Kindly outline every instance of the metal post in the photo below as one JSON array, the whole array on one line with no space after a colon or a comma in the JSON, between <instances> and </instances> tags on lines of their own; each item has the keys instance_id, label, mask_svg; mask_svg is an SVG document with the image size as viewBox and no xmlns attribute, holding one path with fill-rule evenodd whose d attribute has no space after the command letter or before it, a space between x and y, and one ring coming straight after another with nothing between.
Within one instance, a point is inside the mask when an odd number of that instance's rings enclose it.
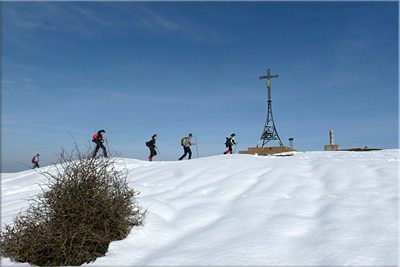
<instances>
[{"instance_id":1,"label":"metal post","mask_svg":"<svg viewBox=\"0 0 400 267\"><path fill-rule=\"evenodd\" d=\"M289 138L290 144L290 149L293 149L293 138Z\"/></svg>"},{"instance_id":2,"label":"metal post","mask_svg":"<svg viewBox=\"0 0 400 267\"><path fill-rule=\"evenodd\" d=\"M331 146L334 145L334 131L332 130L330 130L330 144Z\"/></svg>"}]
</instances>

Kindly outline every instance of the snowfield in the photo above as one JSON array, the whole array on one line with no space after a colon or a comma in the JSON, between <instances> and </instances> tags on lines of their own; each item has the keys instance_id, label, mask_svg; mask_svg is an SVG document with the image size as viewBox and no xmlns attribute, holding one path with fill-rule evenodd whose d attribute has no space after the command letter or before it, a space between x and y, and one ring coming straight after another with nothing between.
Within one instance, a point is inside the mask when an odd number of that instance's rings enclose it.
<instances>
[{"instance_id":1,"label":"snowfield","mask_svg":"<svg viewBox=\"0 0 400 267\"><path fill-rule=\"evenodd\" d=\"M149 162L126 158L118 160L118 166L130 169L131 187L141 192L137 199L141 206L149 211L143 226L133 228L129 236L124 240L112 242L106 255L84 266L270 266L398 266L398 174L399 152L398 148L379 151L361 152L299 152L287 157L243 155L225 155L179 161L157 161ZM11 223L13 216L28 205L27 196L41 192L39 184L43 177L31 170L18 173L2 174L2 225ZM3 258L2 266L30 266L26 263L15 263Z\"/></svg>"}]
</instances>

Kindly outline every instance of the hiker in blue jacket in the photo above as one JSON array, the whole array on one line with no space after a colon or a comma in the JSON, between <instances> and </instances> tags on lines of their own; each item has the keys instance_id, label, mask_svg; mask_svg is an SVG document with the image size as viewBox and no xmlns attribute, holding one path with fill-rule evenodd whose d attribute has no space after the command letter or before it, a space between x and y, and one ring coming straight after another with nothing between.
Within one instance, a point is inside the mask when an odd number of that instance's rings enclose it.
<instances>
[{"instance_id":1,"label":"hiker in blue jacket","mask_svg":"<svg viewBox=\"0 0 400 267\"><path fill-rule=\"evenodd\" d=\"M104 143L103 134L105 134L105 130L99 130L98 133L93 136L92 141L96 143L96 147L94 152L93 154L93 158L95 158L97 153L100 147L101 148L103 149L104 157L108 158L106 148L103 143Z\"/></svg>"}]
</instances>

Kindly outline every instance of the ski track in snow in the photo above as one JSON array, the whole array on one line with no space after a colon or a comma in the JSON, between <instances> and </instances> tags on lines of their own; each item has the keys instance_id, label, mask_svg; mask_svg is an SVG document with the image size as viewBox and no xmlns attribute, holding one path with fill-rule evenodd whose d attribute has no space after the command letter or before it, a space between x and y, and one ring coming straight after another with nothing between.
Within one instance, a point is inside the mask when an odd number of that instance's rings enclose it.
<instances>
[{"instance_id":1,"label":"ski track in snow","mask_svg":"<svg viewBox=\"0 0 400 267\"><path fill-rule=\"evenodd\" d=\"M398 149L366 152L300 152L288 157L241 155L216 156L190 160L163 162L148 162L132 159L119 159L117 165L129 169L130 186L141 193L137 198L141 206L149 211L143 226L133 228L129 236L124 240L112 242L106 255L87 265L94 266L209 266L225 265L236 266L272 265L321 266L333 265L370 266L397 265L398 261ZM10 224L15 214L28 205L27 196L41 192L39 185L41 176L32 171L2 175L2 224ZM3 258L3 265L26 266Z\"/></svg>"}]
</instances>

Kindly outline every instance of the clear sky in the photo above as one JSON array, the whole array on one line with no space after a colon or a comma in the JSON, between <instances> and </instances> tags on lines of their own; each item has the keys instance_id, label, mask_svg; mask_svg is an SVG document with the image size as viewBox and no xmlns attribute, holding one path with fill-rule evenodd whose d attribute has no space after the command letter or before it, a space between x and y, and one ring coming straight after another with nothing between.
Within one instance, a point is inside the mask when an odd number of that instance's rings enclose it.
<instances>
[{"instance_id":1,"label":"clear sky","mask_svg":"<svg viewBox=\"0 0 400 267\"><path fill-rule=\"evenodd\" d=\"M329 130L335 130L335 143L344 148L361 147L398 148L398 112L399 2L2 2L2 172L12 172L27 169L20 161L30 166L30 159L37 153L41 154L42 165L51 164L61 147L72 150L73 136L81 148L91 143L90 139L97 130L105 129L109 145L126 157L147 159L149 152L145 144L154 133L158 134L157 144L160 154L153 160L177 160L182 154L180 139L190 133L197 137L199 157L223 154L225 138L235 132L239 150L256 146L262 133L267 113L267 92L265 80L260 81L259 76L265 75L268 68L280 77L271 80L273 114L278 133L284 145L289 146L288 138L294 138L294 148L300 151L322 150L329 142ZM266 145L274 146L278 145L274 140ZM197 148L191 147L195 157Z\"/></svg>"}]
</instances>

